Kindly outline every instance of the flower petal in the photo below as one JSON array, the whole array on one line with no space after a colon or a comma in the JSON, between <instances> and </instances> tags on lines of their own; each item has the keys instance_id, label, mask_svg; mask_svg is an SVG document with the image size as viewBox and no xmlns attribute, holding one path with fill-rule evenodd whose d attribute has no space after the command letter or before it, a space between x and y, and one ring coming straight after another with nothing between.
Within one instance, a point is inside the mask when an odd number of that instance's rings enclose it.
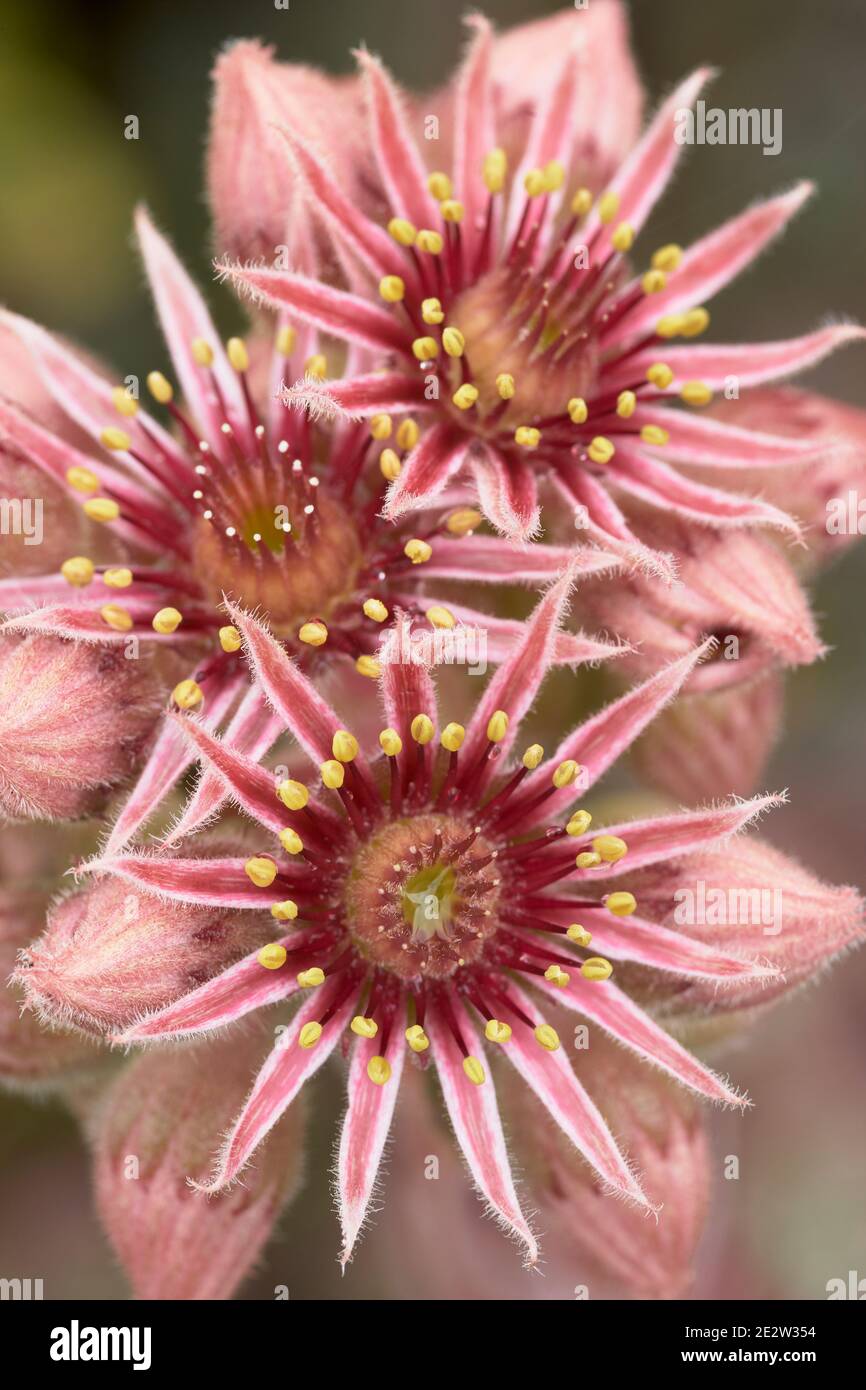
<instances>
[{"instance_id":1,"label":"flower petal","mask_svg":"<svg viewBox=\"0 0 866 1390\"><path fill-rule=\"evenodd\" d=\"M531 467L522 460L512 456L507 459L489 446L483 454L472 457L471 466L481 509L488 520L505 536L513 541L526 541L535 536L540 528L540 510L538 506L536 474Z\"/></svg>"},{"instance_id":2,"label":"flower petal","mask_svg":"<svg viewBox=\"0 0 866 1390\"><path fill-rule=\"evenodd\" d=\"M423 434L415 447L405 460L401 472L388 490L382 514L389 520L394 520L421 504L428 503L442 492L463 466L469 448L465 435L448 425L435 424Z\"/></svg>"},{"instance_id":3,"label":"flower petal","mask_svg":"<svg viewBox=\"0 0 866 1390\"><path fill-rule=\"evenodd\" d=\"M365 91L377 166L394 215L407 218L419 228L438 226L436 204L427 188L425 169L407 125L401 97L393 81L379 60L363 49L354 52L365 81Z\"/></svg>"},{"instance_id":4,"label":"flower petal","mask_svg":"<svg viewBox=\"0 0 866 1390\"><path fill-rule=\"evenodd\" d=\"M407 334L396 318L358 295L323 284L305 275L266 267L235 265L223 262L217 266L221 276L230 280L236 289L250 295L256 300L288 311L323 330L349 341L358 340L377 350L386 352L403 351L407 345Z\"/></svg>"},{"instance_id":5,"label":"flower petal","mask_svg":"<svg viewBox=\"0 0 866 1390\"><path fill-rule=\"evenodd\" d=\"M436 1009L431 1009L425 1020L425 1030L429 1035L444 1099L456 1136L476 1185L503 1230L525 1243L527 1265L534 1265L538 1257L537 1242L520 1207L512 1178L492 1077L488 1075L481 1085L476 1085L468 1079L463 1070L461 1053L447 1024ZM460 1025L464 1038L477 1056L482 1052L481 1040L465 1013L461 1013Z\"/></svg>"},{"instance_id":6,"label":"flower petal","mask_svg":"<svg viewBox=\"0 0 866 1390\"><path fill-rule=\"evenodd\" d=\"M670 510L705 524L717 525L765 525L800 535L800 528L796 520L771 504L692 481L666 464L644 452L619 447L608 469L608 476L626 492L664 510Z\"/></svg>"},{"instance_id":7,"label":"flower petal","mask_svg":"<svg viewBox=\"0 0 866 1390\"><path fill-rule=\"evenodd\" d=\"M565 546L538 544L528 547L517 546L504 538L473 534L469 545L465 539L437 539L431 559L424 564L424 578L459 579L475 582L497 583L505 580L518 584L536 585L553 579L570 564L576 565L575 573L580 577L604 573L618 568L621 563L618 558L596 547L569 548Z\"/></svg>"},{"instance_id":8,"label":"flower petal","mask_svg":"<svg viewBox=\"0 0 866 1390\"><path fill-rule=\"evenodd\" d=\"M349 1103L342 1127L337 1164L337 1186L343 1246L340 1258L343 1266L351 1260L353 1250L367 1215L397 1099L407 1047L400 1027L393 1027L385 1050L381 1051L381 1039L358 1038L355 1043L347 1083ZM367 1073L367 1064L372 1056L383 1055L391 1066L391 1075L384 1085L373 1084Z\"/></svg>"},{"instance_id":9,"label":"flower petal","mask_svg":"<svg viewBox=\"0 0 866 1390\"><path fill-rule=\"evenodd\" d=\"M660 451L667 460L696 465L732 469L789 467L821 458L826 452L826 445L814 440L771 434L744 428L711 417L663 407L656 409L641 406L640 424L655 424L665 429L671 437Z\"/></svg>"},{"instance_id":10,"label":"flower petal","mask_svg":"<svg viewBox=\"0 0 866 1390\"><path fill-rule=\"evenodd\" d=\"M259 910L286 896L286 891L297 891L309 884L309 878L303 870L296 867L280 871L270 888L264 889L255 886L244 871L245 858L216 858L212 857L172 858L154 854L128 853L102 857L89 862L88 867L91 871L110 872L172 900L215 906Z\"/></svg>"}]
</instances>

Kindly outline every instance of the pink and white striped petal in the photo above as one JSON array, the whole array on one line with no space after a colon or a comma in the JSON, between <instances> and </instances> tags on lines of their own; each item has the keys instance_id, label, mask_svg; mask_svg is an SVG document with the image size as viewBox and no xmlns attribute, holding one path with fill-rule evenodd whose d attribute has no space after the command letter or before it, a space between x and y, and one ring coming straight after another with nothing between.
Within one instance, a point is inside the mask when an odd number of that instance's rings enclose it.
<instances>
[{"instance_id":1,"label":"pink and white striped petal","mask_svg":"<svg viewBox=\"0 0 866 1390\"><path fill-rule=\"evenodd\" d=\"M534 585L552 580L570 564L575 564L578 578L614 571L622 566L619 558L601 549L590 546L575 548L557 545L537 544L530 547L517 546L504 538L473 534L469 545L465 538L455 539L445 538L436 540L431 559L424 564L424 578L449 579L496 583L506 580L518 584Z\"/></svg>"},{"instance_id":2,"label":"pink and white striped petal","mask_svg":"<svg viewBox=\"0 0 866 1390\"><path fill-rule=\"evenodd\" d=\"M362 48L354 53L363 77L375 160L394 216L406 218L420 228L430 228L438 225L438 208L426 185L426 171L406 122L402 97L392 79L379 60Z\"/></svg>"},{"instance_id":3,"label":"pink and white striped petal","mask_svg":"<svg viewBox=\"0 0 866 1390\"><path fill-rule=\"evenodd\" d=\"M456 82L454 122L454 183L466 211L461 227L467 264L473 265L480 239L486 201L489 196L480 177L485 156L496 145L491 74L492 30L488 21L480 14L470 14L465 21L473 33Z\"/></svg>"},{"instance_id":4,"label":"pink and white striped petal","mask_svg":"<svg viewBox=\"0 0 866 1390\"><path fill-rule=\"evenodd\" d=\"M632 961L654 969L685 977L712 980L722 986L727 983L762 980L778 980L780 973L775 967L725 951L715 949L687 935L633 915L625 919L617 918L603 909L580 909L581 922L592 934L592 951L616 960Z\"/></svg>"},{"instance_id":5,"label":"pink and white striped petal","mask_svg":"<svg viewBox=\"0 0 866 1390\"><path fill-rule=\"evenodd\" d=\"M270 306L286 310L325 331L349 341L357 340L381 352L405 351L407 344L407 334L396 318L356 294L333 288L304 275L265 267L245 266L222 263L217 266L222 278L230 280L235 288Z\"/></svg>"},{"instance_id":6,"label":"pink and white striped petal","mask_svg":"<svg viewBox=\"0 0 866 1390\"><path fill-rule=\"evenodd\" d=\"M303 865L280 870L272 885L266 889L259 888L251 882L244 869L246 859L238 857L171 858L152 854L128 853L101 857L88 862L88 870L112 873L170 900L220 907L261 910L284 898L288 892L306 891L312 879Z\"/></svg>"},{"instance_id":7,"label":"pink and white striped petal","mask_svg":"<svg viewBox=\"0 0 866 1390\"><path fill-rule=\"evenodd\" d=\"M552 479L555 488L565 503L574 513L576 530L605 551L614 555L622 565L633 566L668 583L673 582L676 574L674 556L648 547L633 533L622 512L604 486L582 467L570 463L560 464Z\"/></svg>"},{"instance_id":8,"label":"pink and white striped petal","mask_svg":"<svg viewBox=\"0 0 866 1390\"><path fill-rule=\"evenodd\" d=\"M539 792L548 788L553 770L562 760L573 759L581 766L580 793L588 790L634 741L652 720L675 696L699 662L714 650L715 642L709 639L684 656L672 663L607 706L565 737L551 758L530 774L511 803L515 813L535 799ZM520 820L522 830L563 815L574 804L576 793L573 785L556 791L535 811L527 814Z\"/></svg>"},{"instance_id":9,"label":"pink and white striped petal","mask_svg":"<svg viewBox=\"0 0 866 1390\"><path fill-rule=\"evenodd\" d=\"M285 964L277 970L267 969L260 964L257 950L176 1001L145 1016L112 1040L118 1044L129 1045L160 1040L178 1041L195 1038L233 1024L252 1011L287 999L300 988L296 979L299 957L303 955L305 964L308 953L298 946L297 935L278 938L276 943L288 948L290 953Z\"/></svg>"},{"instance_id":10,"label":"pink and white striped petal","mask_svg":"<svg viewBox=\"0 0 866 1390\"><path fill-rule=\"evenodd\" d=\"M602 1114L574 1073L565 1048L561 1046L552 1052L543 1048L520 1020L513 1024L512 1036L502 1049L504 1055L542 1103L565 1134L602 1180L606 1189L645 1207L652 1207L639 1182L621 1152ZM510 982L507 993L531 1019L537 1017L536 1002Z\"/></svg>"},{"instance_id":11,"label":"pink and white striped petal","mask_svg":"<svg viewBox=\"0 0 866 1390\"><path fill-rule=\"evenodd\" d=\"M340 1259L343 1267L349 1262L366 1218L391 1125L398 1095L407 1048L402 1028L396 1025L391 1031L387 1046L381 1051L381 1039L358 1038L355 1042L347 1080L348 1107L342 1126L337 1163L336 1184L343 1243ZM384 1085L373 1084L368 1075L367 1067L371 1057L382 1055L391 1066L391 1075Z\"/></svg>"},{"instance_id":12,"label":"pink and white striped petal","mask_svg":"<svg viewBox=\"0 0 866 1390\"><path fill-rule=\"evenodd\" d=\"M640 423L656 425L666 430L671 437L659 450L666 460L701 466L735 470L740 469L789 467L806 463L822 456L824 449L816 440L765 433L726 423L712 417L666 407L640 407Z\"/></svg>"},{"instance_id":13,"label":"pink and white striped petal","mask_svg":"<svg viewBox=\"0 0 866 1390\"><path fill-rule=\"evenodd\" d=\"M475 454L471 460L471 469L478 495L480 507L485 516L502 535L515 542L525 542L536 536L540 528L540 510L538 503L536 474L530 465L513 456L507 459L492 447L488 447L483 454Z\"/></svg>"},{"instance_id":14,"label":"pink and white striped petal","mask_svg":"<svg viewBox=\"0 0 866 1390\"><path fill-rule=\"evenodd\" d=\"M471 628L473 633L483 635L485 657L492 664L497 665L504 661L522 639L526 630L525 622L513 619L501 618L453 601L450 597L438 597L429 591L421 601L422 607L426 604L445 606L456 620L457 626L453 631L457 641L460 627ZM575 665L595 663L624 655L629 648L621 644L606 642L579 632L561 631L556 634L550 665ZM399 601L407 606L413 601L409 594L400 597Z\"/></svg>"},{"instance_id":15,"label":"pink and white striped petal","mask_svg":"<svg viewBox=\"0 0 866 1390\"><path fill-rule=\"evenodd\" d=\"M388 490L382 513L388 520L394 520L423 503L428 503L439 496L464 465L469 448L465 435L449 425L437 424L426 430L404 462L400 473Z\"/></svg>"},{"instance_id":16,"label":"pink and white striped petal","mask_svg":"<svg viewBox=\"0 0 866 1390\"><path fill-rule=\"evenodd\" d=\"M428 408L424 396L423 380L398 371L366 374L321 382L306 378L285 389L282 397L287 406L299 406L312 411L315 416L341 415L361 419L380 413L397 413Z\"/></svg>"},{"instance_id":17,"label":"pink and white striped petal","mask_svg":"<svg viewBox=\"0 0 866 1390\"><path fill-rule=\"evenodd\" d=\"M493 1081L489 1073L481 1085L474 1085L463 1071L463 1057L447 1023L436 1009L431 1009L425 1020L425 1030L429 1036L443 1096L458 1143L463 1153L475 1184L499 1224L507 1233L524 1243L526 1265L533 1266L539 1257L537 1241L520 1207L509 1162ZM461 1010L459 1025L465 1042L479 1059L484 1055L481 1040L466 1014Z\"/></svg>"},{"instance_id":18,"label":"pink and white striped petal","mask_svg":"<svg viewBox=\"0 0 866 1390\"><path fill-rule=\"evenodd\" d=\"M407 748L411 743L410 725L417 714L425 712L436 727L438 720L436 689L426 665L419 661L400 662L383 662L380 687L387 726L395 729Z\"/></svg>"},{"instance_id":19,"label":"pink and white striped petal","mask_svg":"<svg viewBox=\"0 0 866 1390\"><path fill-rule=\"evenodd\" d=\"M661 509L713 526L767 526L799 535L801 529L797 521L772 504L693 481L648 453L618 446L615 458L609 464L608 476L627 493Z\"/></svg>"},{"instance_id":20,"label":"pink and white striped petal","mask_svg":"<svg viewBox=\"0 0 866 1390\"><path fill-rule=\"evenodd\" d=\"M319 1041L311 1048L300 1048L298 1037L305 1023L317 1020L338 996L343 987L340 977L313 991L313 995L295 1015L291 1023L280 1036L255 1080L251 1091L217 1159L211 1182L201 1185L202 1191L215 1192L233 1182L248 1162L258 1146L298 1094L302 1087L323 1065L339 1042L341 1034L355 1011L357 1000L353 993L339 1006L325 1027Z\"/></svg>"},{"instance_id":21,"label":"pink and white striped petal","mask_svg":"<svg viewBox=\"0 0 866 1390\"><path fill-rule=\"evenodd\" d=\"M574 972L567 986L557 987L539 979L539 986L551 999L597 1023L612 1036L634 1051L645 1060L659 1067L686 1087L714 1101L743 1108L748 1101L679 1044L611 981L587 981Z\"/></svg>"}]
</instances>

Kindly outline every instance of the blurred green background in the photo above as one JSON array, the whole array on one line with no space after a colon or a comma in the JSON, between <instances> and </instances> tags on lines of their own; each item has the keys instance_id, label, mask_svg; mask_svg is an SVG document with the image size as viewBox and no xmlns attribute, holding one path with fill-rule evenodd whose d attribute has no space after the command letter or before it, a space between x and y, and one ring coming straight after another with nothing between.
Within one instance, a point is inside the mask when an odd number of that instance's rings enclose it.
<instances>
[{"instance_id":1,"label":"blurred green background","mask_svg":"<svg viewBox=\"0 0 866 1390\"><path fill-rule=\"evenodd\" d=\"M131 208L144 199L199 278L210 279L209 223L202 172L211 62L227 38L255 35L273 43L284 60L350 71L349 49L361 39L383 56L406 86L433 87L448 74L462 46L463 0L292 0L288 10L262 0L101 6L46 0L25 7L3 0L0 63L0 301L83 343L126 371L165 364L130 237ZM711 99L720 106L782 107L785 145L777 158L765 158L758 147L694 149L655 221L658 240L688 241L751 201L805 176L817 180L820 195L759 267L714 302L714 327L720 339L794 336L837 314L866 321L864 145L866 141L866 17L859 0L718 0L633 0L633 41L651 105L686 71L705 60L721 68ZM739 1152L744 1176L738 1186L719 1183L719 1209L705 1248L696 1296L817 1298L830 1277L866 1267L862 1174L866 1160L866 1085L862 1064L866 1034L866 962L840 968L826 988L801 995L767 1020L730 1061L738 1082L757 1103L747 1118L720 1120L717 1152ZM865 883L863 789L866 761L864 588L866 552L861 545L825 576L815 596L825 639L835 650L828 661L791 679L786 737L767 777L768 787L790 786L793 803L774 818L770 837L829 879ZM16 1101L3 1106L0 1272L44 1273L54 1295L110 1296L124 1289L86 1205L86 1166L72 1131L51 1107L35 1111ZM275 1282L287 1282L294 1297L420 1297L426 1293L417 1251L399 1260L400 1233L387 1213L345 1281L335 1265L336 1235L323 1174L339 1100L334 1077L320 1084L315 1142L305 1194L247 1296L269 1297ZM497 1279L510 1251L498 1247L467 1189L465 1219L478 1225L477 1279L491 1297L565 1296L552 1279L544 1291ZM805 384L866 405L866 361L861 347L826 362ZM495 0L483 7L501 28L560 8L539 0ZM230 327L233 308L221 291L211 296L219 319ZM139 116L140 139L124 140L124 117Z\"/></svg>"}]
</instances>

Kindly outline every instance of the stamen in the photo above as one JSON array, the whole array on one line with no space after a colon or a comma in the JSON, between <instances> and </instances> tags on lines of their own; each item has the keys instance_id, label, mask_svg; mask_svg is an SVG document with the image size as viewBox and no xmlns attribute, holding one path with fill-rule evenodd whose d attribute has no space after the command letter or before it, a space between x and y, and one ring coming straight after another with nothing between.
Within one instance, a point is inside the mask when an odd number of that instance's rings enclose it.
<instances>
[{"instance_id":1,"label":"stamen","mask_svg":"<svg viewBox=\"0 0 866 1390\"><path fill-rule=\"evenodd\" d=\"M195 680L189 678L177 683L172 692L172 700L181 709L185 710L193 708L203 701L204 695L200 687Z\"/></svg>"},{"instance_id":2,"label":"stamen","mask_svg":"<svg viewBox=\"0 0 866 1390\"><path fill-rule=\"evenodd\" d=\"M224 652L231 653L238 651L242 644L242 640L241 635L238 629L232 625L227 625L220 628L218 634L221 647Z\"/></svg>"},{"instance_id":3,"label":"stamen","mask_svg":"<svg viewBox=\"0 0 866 1390\"><path fill-rule=\"evenodd\" d=\"M244 865L245 872L254 885L261 888L269 887L274 881L277 875L277 865L273 859L264 855L257 855L248 859Z\"/></svg>"},{"instance_id":4,"label":"stamen","mask_svg":"<svg viewBox=\"0 0 866 1390\"><path fill-rule=\"evenodd\" d=\"M319 967L312 967L298 973L296 978L299 986L304 989L317 987L324 983L326 977L324 971Z\"/></svg>"},{"instance_id":5,"label":"stamen","mask_svg":"<svg viewBox=\"0 0 866 1390\"><path fill-rule=\"evenodd\" d=\"M272 943L263 947L258 953L257 960L265 969L274 970L281 968L285 963L287 956L286 948L278 943Z\"/></svg>"},{"instance_id":6,"label":"stamen","mask_svg":"<svg viewBox=\"0 0 866 1390\"><path fill-rule=\"evenodd\" d=\"M302 625L298 633L298 637L301 642L316 647L324 645L328 638L328 628L322 620L310 620Z\"/></svg>"},{"instance_id":7,"label":"stamen","mask_svg":"<svg viewBox=\"0 0 866 1390\"><path fill-rule=\"evenodd\" d=\"M604 958L598 957L591 957L584 961L580 967L582 976L586 979L592 981L600 981L607 980L613 974L613 968L610 962Z\"/></svg>"},{"instance_id":8,"label":"stamen","mask_svg":"<svg viewBox=\"0 0 866 1390\"><path fill-rule=\"evenodd\" d=\"M632 893L624 891L618 891L607 895L602 900L605 907L615 916L628 916L633 914L637 907L637 902Z\"/></svg>"},{"instance_id":9,"label":"stamen","mask_svg":"<svg viewBox=\"0 0 866 1390\"><path fill-rule=\"evenodd\" d=\"M295 920L298 915L298 906L293 900L287 899L276 903L271 906L271 914L277 921L286 921Z\"/></svg>"},{"instance_id":10,"label":"stamen","mask_svg":"<svg viewBox=\"0 0 866 1390\"><path fill-rule=\"evenodd\" d=\"M78 556L69 559L63 562L60 568L61 574L71 586L82 588L90 584L94 576L95 570L94 564L89 558Z\"/></svg>"},{"instance_id":11,"label":"stamen","mask_svg":"<svg viewBox=\"0 0 866 1390\"><path fill-rule=\"evenodd\" d=\"M172 607L165 607L157 612L152 620L152 626L155 632L164 635L170 635L179 627L183 619L180 611Z\"/></svg>"}]
</instances>

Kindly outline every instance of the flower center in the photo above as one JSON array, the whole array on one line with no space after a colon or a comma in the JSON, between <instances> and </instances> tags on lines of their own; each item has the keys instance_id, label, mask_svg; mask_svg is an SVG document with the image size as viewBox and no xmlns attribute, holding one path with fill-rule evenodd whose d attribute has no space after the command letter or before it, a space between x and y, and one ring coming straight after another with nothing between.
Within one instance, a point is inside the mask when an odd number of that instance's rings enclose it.
<instances>
[{"instance_id":1,"label":"flower center","mask_svg":"<svg viewBox=\"0 0 866 1390\"><path fill-rule=\"evenodd\" d=\"M459 295L448 317L465 338L465 362L479 393L477 410L472 413L472 422L494 412L497 430L515 421L561 414L565 400L572 396L590 397L597 377L597 343L587 330L582 333L582 346L577 352L572 338L567 339L570 350L567 363L557 364L555 343L563 331L563 322L541 287L534 280L522 292L514 285L514 276L504 267L491 272ZM503 403L498 383L505 373L517 383L514 399ZM456 411L465 426L468 412Z\"/></svg>"},{"instance_id":2,"label":"flower center","mask_svg":"<svg viewBox=\"0 0 866 1390\"><path fill-rule=\"evenodd\" d=\"M368 841L358 854L350 872L346 894L348 928L359 951L366 958L406 979L448 979L462 966L477 961L495 930L494 906L500 884L490 847L469 823L450 816L432 813L392 822Z\"/></svg>"},{"instance_id":3,"label":"flower center","mask_svg":"<svg viewBox=\"0 0 866 1390\"><path fill-rule=\"evenodd\" d=\"M222 525L225 514L199 522L193 543L194 561L197 575L217 604L224 592L248 608L263 608L278 636L293 634L298 624L316 615L324 619L351 593L363 558L358 530L346 509L323 493L304 506L270 505L265 499L237 498L231 509L234 525Z\"/></svg>"}]
</instances>

